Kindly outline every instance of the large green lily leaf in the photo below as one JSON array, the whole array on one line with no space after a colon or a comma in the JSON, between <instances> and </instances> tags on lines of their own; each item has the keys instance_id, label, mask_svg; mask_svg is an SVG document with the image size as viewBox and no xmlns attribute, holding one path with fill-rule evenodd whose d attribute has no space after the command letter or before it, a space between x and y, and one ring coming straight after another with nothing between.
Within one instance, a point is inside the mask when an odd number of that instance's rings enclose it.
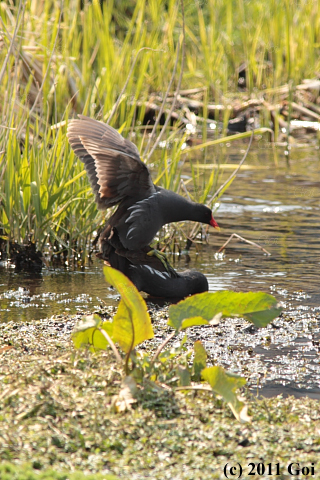
<instances>
[{"instance_id":1,"label":"large green lily leaf","mask_svg":"<svg viewBox=\"0 0 320 480\"><path fill-rule=\"evenodd\" d=\"M123 350L127 352L131 350L137 345L148 339L153 338L154 335L150 317L148 313L146 303L132 282L123 274L117 270L110 267L104 267L104 274L107 281L116 288L121 296L121 300L116 314L113 320L113 330L112 337L113 341L118 342Z\"/></svg>"},{"instance_id":2,"label":"large green lily leaf","mask_svg":"<svg viewBox=\"0 0 320 480\"><path fill-rule=\"evenodd\" d=\"M277 300L271 295L261 292L255 292L241 293L229 291L220 291L215 293L206 292L189 297L175 305L171 305L169 309L169 320L168 324L177 330L200 324L199 316L203 319L203 324L217 323L217 317L220 313L223 317L234 316L243 317L251 321L257 327L264 327L280 314L282 309L277 306Z\"/></svg>"},{"instance_id":3,"label":"large green lily leaf","mask_svg":"<svg viewBox=\"0 0 320 480\"><path fill-rule=\"evenodd\" d=\"M207 367L201 372L203 379L209 383L214 392L222 396L227 403L238 420L243 422L251 420L247 417L246 407L243 402L239 399L235 393L235 390L243 386L246 382L245 378L227 372L220 366Z\"/></svg>"}]
</instances>

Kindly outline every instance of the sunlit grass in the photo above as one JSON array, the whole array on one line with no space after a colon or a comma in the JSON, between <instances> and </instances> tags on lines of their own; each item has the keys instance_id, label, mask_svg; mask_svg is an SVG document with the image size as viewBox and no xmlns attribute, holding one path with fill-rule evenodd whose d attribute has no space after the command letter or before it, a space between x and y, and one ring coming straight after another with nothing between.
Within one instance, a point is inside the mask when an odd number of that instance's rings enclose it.
<instances>
[{"instance_id":1,"label":"sunlit grass","mask_svg":"<svg viewBox=\"0 0 320 480\"><path fill-rule=\"evenodd\" d=\"M0 223L4 231L8 233L8 240L15 240L21 242L29 239L38 241L38 247L42 250L47 242L51 245L57 244L66 248L74 249L85 254L87 240L90 236L97 223L98 216L82 165L75 158L69 147L61 130L56 133L49 130L44 140L28 146L30 133L27 127L25 139L25 148L22 148L14 130L10 130L5 153L0 161L0 169L3 173L1 195L1 202Z\"/></svg>"},{"instance_id":2,"label":"sunlit grass","mask_svg":"<svg viewBox=\"0 0 320 480\"><path fill-rule=\"evenodd\" d=\"M136 101L143 102L164 94L174 69L177 47L182 31L181 5L175 0L146 0L109 2L70 0L61 1L61 10L53 0L25 2L1 2L0 7L1 22L0 28L0 228L9 240L23 241L29 238L38 242L40 248L55 242L62 248L76 248L85 257L88 240L101 221L101 215L97 213L83 166L71 152L66 139L66 124L52 130L51 126L81 113L107 121L124 85L125 89L110 124L121 129L125 137L142 123L145 107L137 108ZM181 88L203 87L205 91L202 117L207 118L206 102L228 106L235 96L239 97L237 68L244 62L247 66L247 94L254 96L262 89L272 99L276 97L277 87L288 83L291 89L304 79L314 77L320 66L320 2L287 0L282 4L274 0L253 2L217 0L202 2L185 0L185 59ZM167 127L166 138L171 144L170 150L164 148L150 159L157 183L186 195L197 201L208 203L219 184L219 170L213 170L204 177L193 160L191 146L188 156L181 148L186 138L177 127ZM190 163L192 181L181 184L181 171L185 162ZM226 108L216 119L222 122L224 135L230 112ZM142 153L148 140L137 134L134 139ZM269 126L269 115L259 115L263 126ZM202 130L204 143L209 141L204 121ZM177 67L178 74L181 63L181 55ZM135 59L133 71L128 75Z\"/></svg>"}]
</instances>

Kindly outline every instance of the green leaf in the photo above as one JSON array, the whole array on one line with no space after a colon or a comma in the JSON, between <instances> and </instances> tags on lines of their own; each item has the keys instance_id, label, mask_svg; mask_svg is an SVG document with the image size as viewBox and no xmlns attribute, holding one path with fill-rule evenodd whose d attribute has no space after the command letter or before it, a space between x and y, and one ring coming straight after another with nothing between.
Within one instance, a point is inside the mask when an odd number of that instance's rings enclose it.
<instances>
[{"instance_id":1,"label":"green leaf","mask_svg":"<svg viewBox=\"0 0 320 480\"><path fill-rule=\"evenodd\" d=\"M107 332L111 338L112 335L113 324L107 321L103 322L100 317L96 314L83 317L77 324L74 329L72 335L72 339L75 346L78 349L86 345L90 345L96 349L106 349L108 342L98 329L101 328Z\"/></svg>"},{"instance_id":2,"label":"green leaf","mask_svg":"<svg viewBox=\"0 0 320 480\"><path fill-rule=\"evenodd\" d=\"M235 390L243 386L246 382L245 378L226 372L221 366L212 366L214 367L205 368L202 372L202 376L210 385L214 392L222 396L229 406L237 419L240 421L249 421L249 418L246 413L246 407L243 402L239 399L235 393Z\"/></svg>"},{"instance_id":3,"label":"green leaf","mask_svg":"<svg viewBox=\"0 0 320 480\"><path fill-rule=\"evenodd\" d=\"M148 313L146 303L132 282L123 274L117 270L110 267L104 267L104 272L106 280L117 289L121 296L121 300L119 304L118 310L113 320L113 340L119 343L122 349L126 352L130 351L137 345L148 339L153 338L154 335L150 317Z\"/></svg>"},{"instance_id":4,"label":"green leaf","mask_svg":"<svg viewBox=\"0 0 320 480\"><path fill-rule=\"evenodd\" d=\"M268 325L273 319L279 316L282 310L282 308L275 306L267 310L259 311L254 312L245 314L245 318L249 320L257 327L264 327Z\"/></svg>"},{"instance_id":5,"label":"green leaf","mask_svg":"<svg viewBox=\"0 0 320 480\"><path fill-rule=\"evenodd\" d=\"M207 353L204 347L203 346L201 341L196 341L194 344L194 351L193 372L193 380L196 381L200 381L201 379L201 371L206 368Z\"/></svg>"},{"instance_id":6,"label":"green leaf","mask_svg":"<svg viewBox=\"0 0 320 480\"><path fill-rule=\"evenodd\" d=\"M98 328L102 322L102 320L100 316L96 314L92 314L94 315L88 315L81 318L79 322L75 325L74 329L74 333L78 332L85 331L92 328Z\"/></svg>"},{"instance_id":7,"label":"green leaf","mask_svg":"<svg viewBox=\"0 0 320 480\"><path fill-rule=\"evenodd\" d=\"M132 318L130 311L127 307L123 299L121 299L119 304L118 309L113 319L114 329L114 333L113 340L119 344L123 351L127 352L133 349L136 344L141 342L134 343L136 338Z\"/></svg>"},{"instance_id":8,"label":"green leaf","mask_svg":"<svg viewBox=\"0 0 320 480\"><path fill-rule=\"evenodd\" d=\"M179 378L179 385L182 386L188 386L191 384L191 380L189 370L184 366L178 365L176 369L177 374Z\"/></svg>"},{"instance_id":9,"label":"green leaf","mask_svg":"<svg viewBox=\"0 0 320 480\"><path fill-rule=\"evenodd\" d=\"M261 292L255 292L241 293L229 291L221 291L212 293L208 292L195 295L187 298L175 305L171 305L169 309L169 320L168 324L177 330L198 324L200 316L204 321L202 324L218 323L218 319L217 315L222 314L223 317L234 316L244 317L252 322L257 327L263 327L279 315L282 309L277 306L277 300L271 295Z\"/></svg>"},{"instance_id":10,"label":"green leaf","mask_svg":"<svg viewBox=\"0 0 320 480\"><path fill-rule=\"evenodd\" d=\"M182 321L180 329L182 330L190 327L202 325L207 325L208 323L209 322L201 317L202 316L196 316L198 317L194 317L188 318Z\"/></svg>"},{"instance_id":11,"label":"green leaf","mask_svg":"<svg viewBox=\"0 0 320 480\"><path fill-rule=\"evenodd\" d=\"M185 149L184 153L189 153L193 151L206 148L213 145L224 143L229 143L233 141L249 137L253 134L252 133L251 131L249 132L239 133L232 135L223 137L215 140L211 140L207 142L198 144L194 146ZM270 129L265 127L260 127L262 128L255 129L254 132L257 135L265 133L270 132Z\"/></svg>"}]
</instances>

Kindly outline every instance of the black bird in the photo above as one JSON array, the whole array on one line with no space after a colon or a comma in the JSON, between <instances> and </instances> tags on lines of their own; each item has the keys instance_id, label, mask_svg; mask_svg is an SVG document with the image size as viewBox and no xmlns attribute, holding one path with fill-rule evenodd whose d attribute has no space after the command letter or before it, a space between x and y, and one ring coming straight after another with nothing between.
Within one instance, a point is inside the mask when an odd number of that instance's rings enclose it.
<instances>
[{"instance_id":1,"label":"black bird","mask_svg":"<svg viewBox=\"0 0 320 480\"><path fill-rule=\"evenodd\" d=\"M145 262L137 264L133 264L126 257L118 255L110 245L107 256L107 264L119 270L127 276L134 284L138 290L143 291L153 297L162 297L170 299L179 299L191 295L208 291L208 282L206 277L201 273L196 271L190 270L180 273L174 272L172 268L168 271L160 260L156 257L147 257L149 265ZM147 247L151 252L151 247ZM104 258L101 253L100 258Z\"/></svg>"},{"instance_id":2,"label":"black bird","mask_svg":"<svg viewBox=\"0 0 320 480\"><path fill-rule=\"evenodd\" d=\"M98 208L103 209L118 205L117 209L108 221L100 239L100 245L106 242L114 248L116 254L126 257L131 262L141 264L141 258L145 258L144 248L151 242L156 234L163 225L173 222L188 220L200 222L219 228L209 208L202 204L195 203L173 192L154 185L147 167L141 160L137 147L131 142L123 137L112 127L94 119L79 114L79 119L74 119L69 122L67 135L70 144L75 153L84 164L93 190Z\"/></svg>"}]
</instances>

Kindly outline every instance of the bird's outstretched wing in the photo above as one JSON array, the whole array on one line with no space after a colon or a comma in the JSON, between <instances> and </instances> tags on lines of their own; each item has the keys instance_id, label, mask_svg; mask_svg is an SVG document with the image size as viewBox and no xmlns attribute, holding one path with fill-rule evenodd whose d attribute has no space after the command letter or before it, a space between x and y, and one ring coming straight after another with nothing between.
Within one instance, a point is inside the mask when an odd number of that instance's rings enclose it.
<instances>
[{"instance_id":1,"label":"bird's outstretched wing","mask_svg":"<svg viewBox=\"0 0 320 480\"><path fill-rule=\"evenodd\" d=\"M99 209L106 209L119 203L127 197L140 198L147 197L156 191L147 167L141 160L137 147L131 142L120 135L115 129L101 122L79 114L79 119L69 120L67 135L70 144L75 153L84 164L93 190L95 194L97 204Z\"/></svg>"}]
</instances>

